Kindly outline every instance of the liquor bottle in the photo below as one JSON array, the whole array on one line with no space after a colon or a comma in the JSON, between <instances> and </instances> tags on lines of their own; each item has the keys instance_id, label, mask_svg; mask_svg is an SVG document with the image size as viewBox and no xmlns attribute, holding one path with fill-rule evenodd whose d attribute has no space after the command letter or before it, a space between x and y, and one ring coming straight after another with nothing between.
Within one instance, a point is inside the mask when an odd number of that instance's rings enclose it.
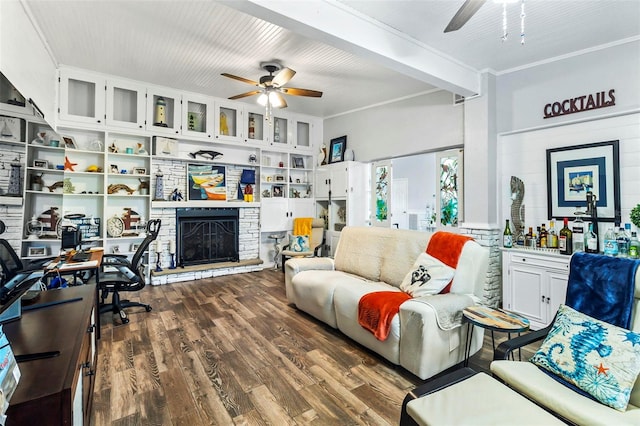
<instances>
[{"instance_id":1,"label":"liquor bottle","mask_svg":"<svg viewBox=\"0 0 640 426\"><path fill-rule=\"evenodd\" d=\"M513 237L512 232L510 228L509 221L509 219L506 220L505 228L503 234L503 246L506 248L512 248L513 246Z\"/></svg>"},{"instance_id":2,"label":"liquor bottle","mask_svg":"<svg viewBox=\"0 0 640 426\"><path fill-rule=\"evenodd\" d=\"M569 255L572 254L573 245L572 238L572 232L568 226L568 218L564 218L564 227L560 230L559 237L559 250L561 254Z\"/></svg>"},{"instance_id":3,"label":"liquor bottle","mask_svg":"<svg viewBox=\"0 0 640 426\"><path fill-rule=\"evenodd\" d=\"M536 248L540 248L541 246L540 236L541 234L541 227L537 226L539 227L536 227L536 232L535 236L536 244Z\"/></svg>"},{"instance_id":4,"label":"liquor bottle","mask_svg":"<svg viewBox=\"0 0 640 426\"><path fill-rule=\"evenodd\" d=\"M631 234L630 242L629 255L630 258L637 259L640 257L640 242L637 237L637 234L634 230Z\"/></svg>"},{"instance_id":5,"label":"liquor bottle","mask_svg":"<svg viewBox=\"0 0 640 426\"><path fill-rule=\"evenodd\" d=\"M528 232L525 236L525 246L528 248L533 246L534 248L535 246L535 241L533 233L532 227L529 227L529 231ZM533 240L533 244L532 242Z\"/></svg>"},{"instance_id":6,"label":"liquor bottle","mask_svg":"<svg viewBox=\"0 0 640 426\"><path fill-rule=\"evenodd\" d=\"M548 248L558 249L558 236L555 229L555 222L551 219L548 232L547 245Z\"/></svg>"},{"instance_id":7,"label":"liquor bottle","mask_svg":"<svg viewBox=\"0 0 640 426\"><path fill-rule=\"evenodd\" d=\"M548 246L548 231L546 230L546 226L544 223L541 225L540 236L540 247L543 248L547 248Z\"/></svg>"},{"instance_id":8,"label":"liquor bottle","mask_svg":"<svg viewBox=\"0 0 640 426\"><path fill-rule=\"evenodd\" d=\"M627 258L629 254L630 236L626 232L624 227L620 226L617 234L616 239L618 247L618 257Z\"/></svg>"},{"instance_id":9,"label":"liquor bottle","mask_svg":"<svg viewBox=\"0 0 640 426\"><path fill-rule=\"evenodd\" d=\"M585 251L588 253L598 253L599 251L598 241L598 237L593 230L593 223L590 223L588 231L585 236Z\"/></svg>"},{"instance_id":10,"label":"liquor bottle","mask_svg":"<svg viewBox=\"0 0 640 426\"><path fill-rule=\"evenodd\" d=\"M572 236L573 252L583 252L585 249L585 228L583 220L580 216L576 216L576 217L572 224Z\"/></svg>"},{"instance_id":11,"label":"liquor bottle","mask_svg":"<svg viewBox=\"0 0 640 426\"><path fill-rule=\"evenodd\" d=\"M614 256L614 257L618 255L618 245L616 239L616 233L613 227L610 227L605 234L603 242L603 251L605 255L610 256Z\"/></svg>"}]
</instances>

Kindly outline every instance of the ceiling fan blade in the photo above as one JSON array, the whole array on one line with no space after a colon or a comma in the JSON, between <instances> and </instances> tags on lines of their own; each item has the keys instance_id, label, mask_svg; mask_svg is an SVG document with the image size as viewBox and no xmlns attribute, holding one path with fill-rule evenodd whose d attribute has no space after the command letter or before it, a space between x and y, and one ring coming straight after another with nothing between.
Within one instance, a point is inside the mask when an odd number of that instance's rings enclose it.
<instances>
[{"instance_id":1,"label":"ceiling fan blade","mask_svg":"<svg viewBox=\"0 0 640 426\"><path fill-rule=\"evenodd\" d=\"M223 76L247 83L252 85L259 86L259 83L255 81L251 80L241 77L226 73L221 73L222 77Z\"/></svg>"},{"instance_id":2,"label":"ceiling fan blade","mask_svg":"<svg viewBox=\"0 0 640 426\"><path fill-rule=\"evenodd\" d=\"M455 31L459 29L466 24L469 19L483 6L486 0L466 0L451 20L445 29L444 33Z\"/></svg>"},{"instance_id":3,"label":"ceiling fan blade","mask_svg":"<svg viewBox=\"0 0 640 426\"><path fill-rule=\"evenodd\" d=\"M322 97L323 92L308 89L296 88L281 88L282 91L287 94L297 96L318 97Z\"/></svg>"},{"instance_id":4,"label":"ceiling fan blade","mask_svg":"<svg viewBox=\"0 0 640 426\"><path fill-rule=\"evenodd\" d=\"M253 91L252 91L236 95L228 98L228 99L233 100L234 100L250 96L261 93L263 91L261 90L255 90Z\"/></svg>"},{"instance_id":5,"label":"ceiling fan blade","mask_svg":"<svg viewBox=\"0 0 640 426\"><path fill-rule=\"evenodd\" d=\"M297 72L287 67L284 67L276 74L271 82L271 85L278 87L282 86L288 82Z\"/></svg>"}]
</instances>

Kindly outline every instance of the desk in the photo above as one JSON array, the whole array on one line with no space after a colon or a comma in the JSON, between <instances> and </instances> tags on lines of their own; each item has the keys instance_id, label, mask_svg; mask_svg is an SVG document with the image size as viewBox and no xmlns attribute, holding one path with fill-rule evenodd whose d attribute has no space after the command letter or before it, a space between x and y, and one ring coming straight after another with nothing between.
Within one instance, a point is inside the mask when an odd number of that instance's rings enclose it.
<instances>
[{"instance_id":1,"label":"desk","mask_svg":"<svg viewBox=\"0 0 640 426\"><path fill-rule=\"evenodd\" d=\"M511 337L511 333L520 333L529 329L529 320L517 314L500 309L496 309L484 306L473 306L463 309L463 317L468 323L467 341L465 347L465 357L464 366L467 367L470 355L470 348L473 335L474 325L491 331L493 349L495 353L494 331L505 332Z\"/></svg>"},{"instance_id":2,"label":"desk","mask_svg":"<svg viewBox=\"0 0 640 426\"><path fill-rule=\"evenodd\" d=\"M96 367L97 355L95 318L98 318L94 296L96 290L92 284L64 289L41 292L36 304L77 299L81 300L56 305L34 310L24 311L20 320L4 324L3 328L9 340L14 354L20 355L51 351L60 351L60 356L19 363L19 368L22 375L7 411L8 418L7 425L51 425L74 424L74 420L88 425Z\"/></svg>"},{"instance_id":3,"label":"desk","mask_svg":"<svg viewBox=\"0 0 640 426\"><path fill-rule=\"evenodd\" d=\"M78 272L89 271L94 271L95 275L95 297L96 305L99 305L99 295L100 269L104 253L103 249L93 249L88 251L89 256L86 261L74 261L71 254L66 255L64 263L60 264L61 256L52 261L45 269L45 278L54 275L63 275L72 274L75 276ZM97 338L100 339L100 316L97 314Z\"/></svg>"}]
</instances>

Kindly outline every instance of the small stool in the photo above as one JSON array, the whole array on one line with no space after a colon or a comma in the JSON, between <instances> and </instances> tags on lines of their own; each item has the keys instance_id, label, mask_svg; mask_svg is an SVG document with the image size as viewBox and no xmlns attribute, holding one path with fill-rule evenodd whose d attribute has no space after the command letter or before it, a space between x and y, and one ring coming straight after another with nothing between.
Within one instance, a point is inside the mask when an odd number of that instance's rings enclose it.
<instances>
[{"instance_id":1,"label":"small stool","mask_svg":"<svg viewBox=\"0 0 640 426\"><path fill-rule=\"evenodd\" d=\"M462 368L418 387L408 394L403 403L400 426L433 425L536 425L565 425L560 420L524 397L485 373L478 373L469 368Z\"/></svg>"},{"instance_id":2,"label":"small stool","mask_svg":"<svg viewBox=\"0 0 640 426\"><path fill-rule=\"evenodd\" d=\"M274 234L268 236L269 239L273 239L274 241L274 270L278 270L278 257L281 251L281 247L279 243L279 240L284 238L282 235ZM283 264L283 268L284 270L284 266Z\"/></svg>"}]
</instances>

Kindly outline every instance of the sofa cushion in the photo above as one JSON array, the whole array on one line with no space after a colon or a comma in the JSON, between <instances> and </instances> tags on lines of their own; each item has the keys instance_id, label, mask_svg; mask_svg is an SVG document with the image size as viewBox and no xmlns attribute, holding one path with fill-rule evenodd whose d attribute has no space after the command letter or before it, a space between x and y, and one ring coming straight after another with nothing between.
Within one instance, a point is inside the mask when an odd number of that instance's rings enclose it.
<instances>
[{"instance_id":1,"label":"sofa cushion","mask_svg":"<svg viewBox=\"0 0 640 426\"><path fill-rule=\"evenodd\" d=\"M629 404L626 411L622 412L596 402L569 389L546 374L534 364L527 362L501 360L503 361L493 361L490 368L493 375L501 379L512 388L542 406L575 424L587 425L614 425L619 426L640 424L640 408Z\"/></svg>"},{"instance_id":2,"label":"sofa cushion","mask_svg":"<svg viewBox=\"0 0 640 426\"><path fill-rule=\"evenodd\" d=\"M372 350L395 364L399 363L400 326L399 315L395 315L391 321L389 333L385 341L378 340L371 332L360 325L358 319L358 303L362 296L371 292L386 291L395 291L400 292L399 288L380 282L370 282L362 281L358 283L354 282L349 285L341 285L335 289L334 298L334 302L337 326L340 331L355 341Z\"/></svg>"},{"instance_id":3,"label":"sofa cushion","mask_svg":"<svg viewBox=\"0 0 640 426\"><path fill-rule=\"evenodd\" d=\"M421 253L418 257L400 285L400 289L405 292L414 297L419 297L427 295L432 295L440 293L451 281L455 273L454 269L446 265L442 262L426 253Z\"/></svg>"},{"instance_id":4,"label":"sofa cushion","mask_svg":"<svg viewBox=\"0 0 640 426\"><path fill-rule=\"evenodd\" d=\"M380 281L399 287L403 279L412 266L416 258L419 254L424 252L430 239L433 234L431 233L408 230L389 229L385 230L392 236L390 243L385 249L385 255L383 258L380 273Z\"/></svg>"},{"instance_id":5,"label":"sofa cushion","mask_svg":"<svg viewBox=\"0 0 640 426\"><path fill-rule=\"evenodd\" d=\"M561 305L551 330L540 348L530 361L575 385L602 403L623 412L628 404L631 390L640 372L640 334L594 319L567 306Z\"/></svg>"},{"instance_id":6,"label":"sofa cushion","mask_svg":"<svg viewBox=\"0 0 640 426\"><path fill-rule=\"evenodd\" d=\"M341 271L360 276L370 281L379 281L381 266L387 250L391 236L386 229L378 228L356 227L345 227L341 232L339 242L336 249L335 256L335 269Z\"/></svg>"},{"instance_id":7,"label":"sofa cushion","mask_svg":"<svg viewBox=\"0 0 640 426\"><path fill-rule=\"evenodd\" d=\"M345 286L349 287L365 281L361 278L339 271L321 270L309 270L300 272L293 277L291 289L292 293L292 298L297 307L329 325L337 329L336 317L334 305L334 293L337 288ZM357 309L357 305L353 309Z\"/></svg>"},{"instance_id":8,"label":"sofa cushion","mask_svg":"<svg viewBox=\"0 0 640 426\"><path fill-rule=\"evenodd\" d=\"M289 250L297 253L310 251L309 235L289 235Z\"/></svg>"}]
</instances>

